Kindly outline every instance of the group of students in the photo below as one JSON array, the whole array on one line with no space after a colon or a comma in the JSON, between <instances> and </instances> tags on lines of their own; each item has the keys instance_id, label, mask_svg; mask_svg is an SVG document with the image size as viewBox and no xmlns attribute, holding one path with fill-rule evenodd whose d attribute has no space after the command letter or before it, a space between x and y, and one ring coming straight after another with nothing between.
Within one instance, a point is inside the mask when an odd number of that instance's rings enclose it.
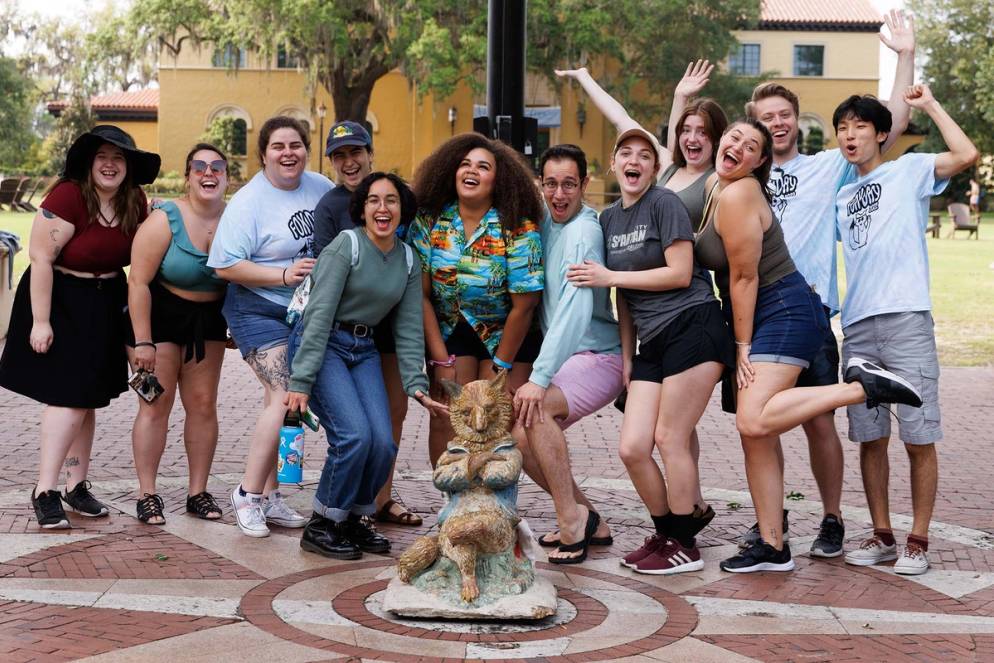
<instances>
[{"instance_id":1,"label":"group of students","mask_svg":"<svg viewBox=\"0 0 994 663\"><path fill-rule=\"evenodd\" d=\"M41 527L68 527L63 504L88 517L108 514L86 481L96 410L127 389L127 366L154 374L165 391L153 401L140 400L132 438L140 489L136 516L153 525L166 520L155 479L177 390L187 412L184 436L190 469L187 510L203 519L219 519L223 511L206 486L218 434L217 393L227 333L265 390L240 483L229 497L240 530L248 536L268 536L270 524L303 528L302 549L342 560L391 549L371 518L418 526L420 519L391 497L393 466L410 397L431 412L428 449L433 466L453 435L443 382L467 383L506 371L517 417L513 432L529 476L551 495L559 529L540 538L554 564L584 562L589 546L614 543L609 528L572 478L565 429L613 401L625 411L618 453L651 517L655 533L621 562L640 574L673 574L704 566L694 538L716 515L700 491L696 426L718 381L724 409L735 413L758 522L720 568L733 572L792 570L779 434L803 425L825 511L812 556L843 555L842 450L831 412L848 405L851 439L861 443L860 460L875 534L845 555L848 563L866 565L898 558L887 503L889 418L880 403L893 403L911 461L914 525L895 570L915 574L927 570L927 534L938 472L934 444L941 436L925 240L928 200L978 157L975 147L923 86L912 84L914 35L902 15L893 14L885 42L899 54L894 93L887 108L871 96L851 96L832 118L840 148L810 156L797 153L799 99L778 83L757 86L744 119L729 123L718 103L698 98L713 68L706 62L692 63L675 90L667 151L582 69L558 72L578 82L619 131L610 163L621 197L599 215L582 201L588 180L586 155L576 145L554 145L540 157L538 188L528 164L508 146L475 133L452 137L420 165L410 186L393 174L374 171L372 136L357 122L338 122L331 128L325 145L340 185L306 169L310 148L307 128L288 116L271 117L259 130L260 171L225 204L227 158L218 147L198 143L186 157L186 194L147 213L140 185L154 181L160 161L116 127L99 126L79 138L68 152L64 177L49 191L32 226L29 269L21 280L0 371L0 385L46 404L41 421L41 463L32 499ZM287 505L276 482L276 440L286 412L311 409L326 431L328 448L309 518ZM911 106L930 114L950 149L940 155L910 154L886 163L881 156L906 126ZM839 383L839 351L828 319L840 310L835 270L836 237L841 237L849 285L842 311L844 373ZM66 493L56 490L64 464Z\"/></svg>"}]
</instances>

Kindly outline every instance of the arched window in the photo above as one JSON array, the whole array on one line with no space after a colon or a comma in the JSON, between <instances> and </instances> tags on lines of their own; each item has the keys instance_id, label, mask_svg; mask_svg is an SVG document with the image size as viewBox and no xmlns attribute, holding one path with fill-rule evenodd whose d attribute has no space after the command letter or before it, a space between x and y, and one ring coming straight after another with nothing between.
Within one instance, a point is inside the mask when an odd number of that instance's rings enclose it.
<instances>
[{"instance_id":1,"label":"arched window","mask_svg":"<svg viewBox=\"0 0 994 663\"><path fill-rule=\"evenodd\" d=\"M232 134L230 138L230 148L234 156L247 156L248 140L247 134L252 128L251 116L243 108L229 104L216 107L207 117L206 127L209 131L217 118L234 118L232 125Z\"/></svg>"},{"instance_id":2,"label":"arched window","mask_svg":"<svg viewBox=\"0 0 994 663\"><path fill-rule=\"evenodd\" d=\"M298 106L289 105L281 108L274 114L277 115L288 116L301 122L309 133L314 131L312 122L309 114Z\"/></svg>"},{"instance_id":3,"label":"arched window","mask_svg":"<svg viewBox=\"0 0 994 663\"><path fill-rule=\"evenodd\" d=\"M806 154L814 154L824 150L827 139L824 123L818 115L811 113L802 113L798 119L798 125L801 132L798 141L799 152Z\"/></svg>"}]
</instances>

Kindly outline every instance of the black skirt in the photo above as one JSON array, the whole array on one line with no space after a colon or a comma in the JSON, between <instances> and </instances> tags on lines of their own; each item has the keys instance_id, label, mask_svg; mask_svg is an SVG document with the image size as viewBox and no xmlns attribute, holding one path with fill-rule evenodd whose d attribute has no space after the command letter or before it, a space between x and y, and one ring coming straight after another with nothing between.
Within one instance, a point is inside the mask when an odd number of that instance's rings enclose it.
<instances>
[{"instance_id":1,"label":"black skirt","mask_svg":"<svg viewBox=\"0 0 994 663\"><path fill-rule=\"evenodd\" d=\"M30 268L22 275L15 297L7 340L0 362L0 386L45 404L54 406L91 409L104 407L127 389L128 371L122 313L126 305L127 293L126 280L123 273L108 279L82 278L54 270L50 321L53 331L53 343L45 354L33 352L29 342L33 321L31 306Z\"/></svg>"},{"instance_id":2,"label":"black skirt","mask_svg":"<svg viewBox=\"0 0 994 663\"><path fill-rule=\"evenodd\" d=\"M184 349L183 361L188 362L195 359L198 363L205 357L205 341L227 341L227 324L222 314L224 297L212 301L196 302L182 298L167 289L157 281L152 281L149 285L151 296L151 311L150 320L152 337L151 341L155 343L164 342L174 343ZM134 348L135 340L129 314L125 311L126 344Z\"/></svg>"}]
</instances>

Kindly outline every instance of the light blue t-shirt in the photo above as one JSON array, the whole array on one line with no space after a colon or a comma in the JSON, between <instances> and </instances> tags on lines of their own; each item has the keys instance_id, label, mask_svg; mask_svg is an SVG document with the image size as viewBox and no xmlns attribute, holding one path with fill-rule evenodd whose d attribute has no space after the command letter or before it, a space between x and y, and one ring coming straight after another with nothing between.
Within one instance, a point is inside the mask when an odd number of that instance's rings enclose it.
<instances>
[{"instance_id":1,"label":"light blue t-shirt","mask_svg":"<svg viewBox=\"0 0 994 663\"><path fill-rule=\"evenodd\" d=\"M603 233L595 210L585 204L576 215L564 224L555 223L547 209L540 228L545 265L544 290L540 315L540 322L544 337L540 353L533 365L529 381L546 388L551 380L568 358L574 354L586 351L602 354L618 354L621 350L618 324L615 319L607 288L578 288L567 281L566 275L569 265L591 260L601 264L605 262Z\"/></svg>"},{"instance_id":2,"label":"light blue t-shirt","mask_svg":"<svg viewBox=\"0 0 994 663\"><path fill-rule=\"evenodd\" d=\"M215 268L230 267L243 259L267 267L287 268L300 258L308 257L314 225L313 212L320 198L334 186L328 178L306 170L297 189L289 192L273 186L261 170L231 198L223 213L209 253L208 266ZM246 286L256 294L281 306L289 305L294 288L279 286L270 287Z\"/></svg>"},{"instance_id":3,"label":"light blue t-shirt","mask_svg":"<svg viewBox=\"0 0 994 663\"><path fill-rule=\"evenodd\" d=\"M773 210L780 222L787 246L798 270L817 293L826 307L834 314L840 310L837 280L835 220L835 198L840 186L854 176L853 166L844 158L839 149L831 149L812 155L799 154L789 162L772 166L768 188L773 198Z\"/></svg>"},{"instance_id":4,"label":"light blue t-shirt","mask_svg":"<svg viewBox=\"0 0 994 663\"><path fill-rule=\"evenodd\" d=\"M936 180L934 171L936 155L912 153L882 164L865 176L858 177L840 189L837 198L837 221L847 275L847 291L842 311L842 323L844 327L871 316L892 313L930 310L928 253L924 231L928 223L930 197L942 193L949 180Z\"/></svg>"}]
</instances>

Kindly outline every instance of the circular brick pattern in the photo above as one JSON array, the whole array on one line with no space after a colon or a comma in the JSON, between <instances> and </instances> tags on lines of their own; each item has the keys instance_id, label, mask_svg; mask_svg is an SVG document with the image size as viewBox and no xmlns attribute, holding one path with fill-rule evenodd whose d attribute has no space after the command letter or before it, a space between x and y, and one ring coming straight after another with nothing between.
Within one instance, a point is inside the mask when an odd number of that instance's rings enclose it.
<instances>
[{"instance_id":1,"label":"circular brick pattern","mask_svg":"<svg viewBox=\"0 0 994 663\"><path fill-rule=\"evenodd\" d=\"M411 656L403 652L388 652L352 645L321 637L286 623L275 612L272 605L274 599L291 586L321 576L392 566L393 560L379 560L307 570L274 579L256 586L243 596L239 611L255 626L282 639L349 657L406 660ZM563 656L545 656L544 661L557 662L593 661L630 656L664 647L690 634L697 624L698 617L695 608L681 597L633 578L578 567L570 569L569 573L594 579L647 596L662 605L666 612L666 622L651 635L620 645ZM508 643L551 639L547 632L540 631L509 633L455 633L423 629L398 622L391 622L371 613L365 606L365 599L370 595L385 588L389 581L377 580L341 591L332 601L336 613L364 627L401 636L422 639L449 640L470 643ZM577 616L569 622L556 627L552 636L556 638L585 631L603 623L608 613L607 607L593 598L566 588L559 588L560 595L577 607ZM426 663L443 663L442 657L416 657ZM551 570L562 570L546 563L538 563L537 567Z\"/></svg>"}]
</instances>

